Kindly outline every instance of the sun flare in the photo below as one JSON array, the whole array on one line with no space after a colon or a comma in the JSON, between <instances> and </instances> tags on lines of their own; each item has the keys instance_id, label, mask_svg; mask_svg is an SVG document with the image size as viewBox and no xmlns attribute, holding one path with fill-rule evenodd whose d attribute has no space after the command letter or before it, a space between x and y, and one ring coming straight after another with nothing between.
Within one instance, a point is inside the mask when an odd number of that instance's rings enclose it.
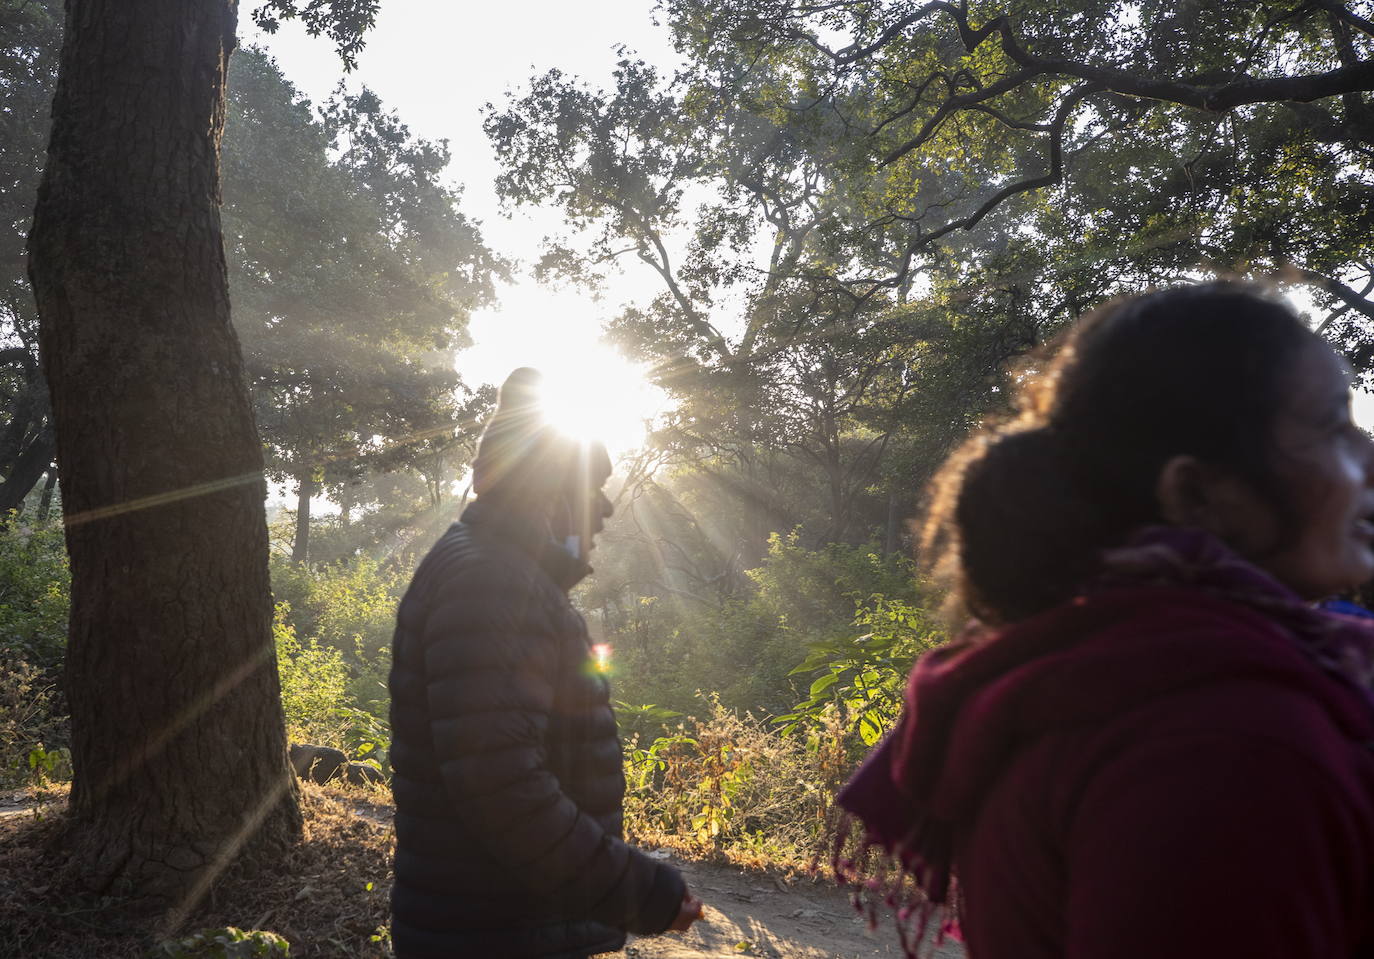
<instances>
[{"instance_id":1,"label":"sun flare","mask_svg":"<svg viewBox=\"0 0 1374 959\"><path fill-rule=\"evenodd\" d=\"M550 422L568 434L589 440L596 439L605 443L614 459L643 446L649 424L662 410L665 400L664 393L647 380L643 370L607 348L594 344L582 349L566 363L539 367L545 378L544 395L545 412Z\"/></svg>"},{"instance_id":2,"label":"sun flare","mask_svg":"<svg viewBox=\"0 0 1374 959\"><path fill-rule=\"evenodd\" d=\"M543 373L546 414L556 425L579 438L603 440L614 459L640 448L646 440L646 424L668 409L669 401L664 392L650 382L644 368L631 362L602 340L604 306L593 299L563 290L528 284L507 288L499 304L474 312L468 328L475 344L459 356L458 370L468 382L500 383L516 367L529 366Z\"/></svg>"}]
</instances>

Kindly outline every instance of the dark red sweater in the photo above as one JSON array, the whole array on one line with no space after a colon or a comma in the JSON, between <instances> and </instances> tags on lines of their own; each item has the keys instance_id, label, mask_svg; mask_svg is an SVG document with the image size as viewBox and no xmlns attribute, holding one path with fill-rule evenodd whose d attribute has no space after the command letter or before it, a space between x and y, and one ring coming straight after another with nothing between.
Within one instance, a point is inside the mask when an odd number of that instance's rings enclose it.
<instances>
[{"instance_id":1,"label":"dark red sweater","mask_svg":"<svg viewBox=\"0 0 1374 959\"><path fill-rule=\"evenodd\" d=\"M917 664L915 714L905 728L901 778L930 815L953 825L955 865L963 896L962 924L971 959L1217 959L1310 959L1374 955L1374 716L1364 696L1316 666L1275 624L1252 609L1186 588L1151 587L1110 591L1017 624L995 639Z\"/></svg>"}]
</instances>

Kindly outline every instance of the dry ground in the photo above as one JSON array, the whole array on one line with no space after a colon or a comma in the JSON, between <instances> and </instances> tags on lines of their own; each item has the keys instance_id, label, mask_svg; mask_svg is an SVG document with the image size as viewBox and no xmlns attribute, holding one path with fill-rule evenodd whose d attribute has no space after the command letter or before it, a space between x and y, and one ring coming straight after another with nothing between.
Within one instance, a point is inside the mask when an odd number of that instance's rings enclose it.
<instances>
[{"instance_id":1,"label":"dry ground","mask_svg":"<svg viewBox=\"0 0 1374 959\"><path fill-rule=\"evenodd\" d=\"M385 959L390 953L384 938L373 939L386 923L392 834L385 794L302 784L305 838L275 874L250 880L227 877L189 923L186 931L221 926L272 930L286 937L296 959ZM853 911L846 893L830 883L717 863L687 861L664 850L652 854L672 859L707 906L705 916L689 933L632 939L624 954L639 959L758 956L779 959L894 959L901 956L893 930L885 923L872 933ZM57 849L66 795L56 791L0 798L0 959L91 959L141 959L156 940L147 927L131 922L118 903L82 893ZM964 953L956 946L945 946L934 954L941 959L959 959Z\"/></svg>"},{"instance_id":2,"label":"dry ground","mask_svg":"<svg viewBox=\"0 0 1374 959\"><path fill-rule=\"evenodd\" d=\"M305 835L276 872L247 879L227 875L189 921L183 935L201 928L231 926L275 931L290 940L292 959L385 959L389 950L371 938L386 923L391 826L355 811L368 797L302 783ZM41 797L46 803L31 807L27 796L0 806L0 959L142 959L158 938L149 924L133 920L119 901L87 894L58 850L66 798L59 793Z\"/></svg>"}]
</instances>

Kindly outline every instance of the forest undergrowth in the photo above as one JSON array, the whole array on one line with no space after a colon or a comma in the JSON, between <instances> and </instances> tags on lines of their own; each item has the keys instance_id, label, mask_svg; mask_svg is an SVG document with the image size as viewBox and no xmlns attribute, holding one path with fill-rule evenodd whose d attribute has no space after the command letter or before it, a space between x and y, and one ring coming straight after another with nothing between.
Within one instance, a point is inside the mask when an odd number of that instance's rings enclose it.
<instances>
[{"instance_id":1,"label":"forest undergrowth","mask_svg":"<svg viewBox=\"0 0 1374 959\"><path fill-rule=\"evenodd\" d=\"M904 562L858 548L803 549L793 537L775 537L768 558L752 575L755 589L718 610L646 608L655 630L646 642L643 622L589 615L595 638L629 653L607 662L625 751L627 838L646 847L670 850L684 858L799 874L824 861L833 840L833 795L899 712L904 673L917 653L943 639ZM0 956L209 956L218 936L227 955L290 956L382 957L388 954L387 911L392 841L388 791L301 784L306 834L287 860L258 880L227 875L186 925L159 938L125 916L118 901L84 894L60 853L67 783L71 777L69 731L61 682L68 586L59 526L14 522L0 526L0 663L0 786L37 810L0 816ZM289 740L332 747L386 772L389 741L385 679L395 605L408 579L410 557L381 561L359 556L310 567L274 558L275 640ZM749 681L726 684L731 671ZM731 668L722 656L743 657Z\"/></svg>"}]
</instances>

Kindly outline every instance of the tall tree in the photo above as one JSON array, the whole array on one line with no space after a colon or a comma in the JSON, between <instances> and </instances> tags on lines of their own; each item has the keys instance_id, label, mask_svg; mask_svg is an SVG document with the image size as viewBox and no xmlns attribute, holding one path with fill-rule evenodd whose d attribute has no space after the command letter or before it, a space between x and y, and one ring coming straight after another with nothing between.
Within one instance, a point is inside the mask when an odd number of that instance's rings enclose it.
<instances>
[{"instance_id":1,"label":"tall tree","mask_svg":"<svg viewBox=\"0 0 1374 959\"><path fill-rule=\"evenodd\" d=\"M262 457L230 315L219 215L219 150L227 63L235 44L236 4L227 0L149 0L137 4L70 0L53 107L51 140L29 240L29 267L40 318L40 349L51 396L72 578L67 674L73 733L72 841L92 884L184 910L230 860L276 854L299 833L300 819L286 755L272 644ZM309 3L307 13L336 23L344 51L355 49L376 5Z\"/></svg>"},{"instance_id":2,"label":"tall tree","mask_svg":"<svg viewBox=\"0 0 1374 959\"><path fill-rule=\"evenodd\" d=\"M445 144L418 139L371 92L337 93L315 114L264 52L251 49L237 54L231 72L224 154L225 231L236 326L243 340L247 370L268 455L269 476L295 484L298 497L294 558L303 563L309 557L310 498L355 479L361 469L433 463L431 442L463 415L453 354L466 344L469 311L489 301L506 266L487 249L478 227L458 210L458 193L441 180L450 158Z\"/></svg>"}]
</instances>

